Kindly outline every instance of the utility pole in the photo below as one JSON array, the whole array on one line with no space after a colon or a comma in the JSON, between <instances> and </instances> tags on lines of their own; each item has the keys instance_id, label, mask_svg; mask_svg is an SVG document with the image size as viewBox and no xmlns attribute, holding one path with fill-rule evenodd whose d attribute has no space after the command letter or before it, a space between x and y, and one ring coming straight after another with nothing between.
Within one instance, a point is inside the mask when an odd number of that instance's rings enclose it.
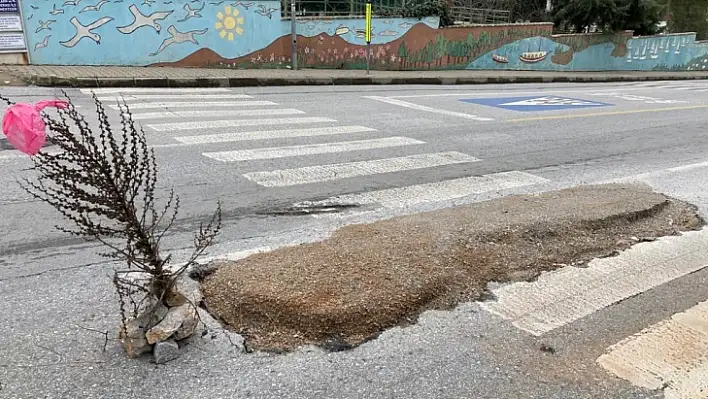
<instances>
[{"instance_id":1,"label":"utility pole","mask_svg":"<svg viewBox=\"0 0 708 399\"><path fill-rule=\"evenodd\" d=\"M290 0L290 6L291 26L292 48L291 58L292 62L292 70L297 70L297 35L296 28L297 30L296 15L296 11L295 0Z\"/></svg>"},{"instance_id":2,"label":"utility pole","mask_svg":"<svg viewBox=\"0 0 708 399\"><path fill-rule=\"evenodd\" d=\"M366 71L367 77L370 73L370 55L371 33L371 21L372 17L371 0L367 0L366 6L365 25L365 39L367 44L366 49Z\"/></svg>"}]
</instances>

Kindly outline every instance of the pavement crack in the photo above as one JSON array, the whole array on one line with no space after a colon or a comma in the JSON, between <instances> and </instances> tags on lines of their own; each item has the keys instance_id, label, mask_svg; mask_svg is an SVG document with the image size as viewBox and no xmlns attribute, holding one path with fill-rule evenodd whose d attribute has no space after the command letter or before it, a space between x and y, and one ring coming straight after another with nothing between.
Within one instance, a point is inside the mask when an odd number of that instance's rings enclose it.
<instances>
[{"instance_id":1,"label":"pavement crack","mask_svg":"<svg viewBox=\"0 0 708 399\"><path fill-rule=\"evenodd\" d=\"M107 263L105 262L95 262L86 264L70 266L59 268L48 269L43 271L29 274L15 276L4 278L0 278L0 282L36 277L49 273L63 271L85 268L99 265Z\"/></svg>"}]
</instances>

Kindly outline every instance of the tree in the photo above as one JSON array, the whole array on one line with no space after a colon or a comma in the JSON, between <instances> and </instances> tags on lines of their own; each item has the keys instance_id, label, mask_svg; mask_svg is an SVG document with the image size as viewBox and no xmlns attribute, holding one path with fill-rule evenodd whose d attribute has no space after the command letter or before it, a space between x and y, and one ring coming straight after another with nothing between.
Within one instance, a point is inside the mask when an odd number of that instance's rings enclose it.
<instances>
[{"instance_id":1,"label":"tree","mask_svg":"<svg viewBox=\"0 0 708 399\"><path fill-rule=\"evenodd\" d=\"M36 178L20 180L20 185L33 197L47 203L73 224L74 228L56 227L68 234L99 242L109 250L103 256L121 261L125 267L114 272L113 281L119 297L122 324L120 334L138 330L127 326L137 320L142 337L130 333L129 340L145 340L145 332L160 321L158 309L187 305L184 300L190 303L194 316L197 306L187 298L179 298L178 280L197 259L214 241L220 229L221 215L219 206L206 224L201 225L194 237L194 251L182 265L171 265L171 256L163 254L161 247L163 239L175 222L179 208L179 197L170 189L164 202L158 202L156 157L153 149L148 146L144 131L136 125L126 104L119 104L120 127L115 130L103 105L94 94L94 100L99 132L95 135L93 129L68 98L68 108L59 110L58 119L43 113L42 118L49 129L52 142L58 146L59 153L40 152L32 157ZM125 339L126 348L131 356L140 354L132 343L128 345ZM14 104L8 99L0 96L9 105Z\"/></svg>"},{"instance_id":2,"label":"tree","mask_svg":"<svg viewBox=\"0 0 708 399\"><path fill-rule=\"evenodd\" d=\"M571 30L580 34L593 26L604 32L612 32L622 30L631 30L640 35L655 34L658 28L657 24L664 16L665 8L659 0L554 0L553 4L552 15L555 25L562 30Z\"/></svg>"},{"instance_id":3,"label":"tree","mask_svg":"<svg viewBox=\"0 0 708 399\"><path fill-rule=\"evenodd\" d=\"M624 0L628 3L623 6L625 10L624 15L618 24L612 27L613 30L633 30L635 35L653 35L659 33L658 23L663 20L667 9L666 5L660 3L655 0Z\"/></svg>"},{"instance_id":4,"label":"tree","mask_svg":"<svg viewBox=\"0 0 708 399\"><path fill-rule=\"evenodd\" d=\"M398 50L398 55L400 63L402 68L405 68L407 59L408 57L408 50L405 45L405 42L401 42L401 43Z\"/></svg>"},{"instance_id":5,"label":"tree","mask_svg":"<svg viewBox=\"0 0 708 399\"><path fill-rule=\"evenodd\" d=\"M673 33L688 32L697 32L697 40L704 40L708 39L708 0L669 0L668 9L670 17L667 26L668 30Z\"/></svg>"},{"instance_id":6,"label":"tree","mask_svg":"<svg viewBox=\"0 0 708 399\"><path fill-rule=\"evenodd\" d=\"M514 2L511 10L512 16L511 15L512 21L521 22L540 22L547 21L546 0L519 0Z\"/></svg>"}]
</instances>

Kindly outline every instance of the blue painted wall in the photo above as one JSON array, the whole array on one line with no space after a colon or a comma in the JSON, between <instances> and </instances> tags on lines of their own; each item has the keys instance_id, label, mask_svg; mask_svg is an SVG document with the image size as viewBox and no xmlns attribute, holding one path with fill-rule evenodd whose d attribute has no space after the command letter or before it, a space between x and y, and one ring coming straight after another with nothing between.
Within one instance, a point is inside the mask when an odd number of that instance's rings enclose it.
<instances>
[{"instance_id":1,"label":"blue painted wall","mask_svg":"<svg viewBox=\"0 0 708 399\"><path fill-rule=\"evenodd\" d=\"M281 20L280 1L237 0L28 0L22 2L29 52L32 64L95 65L164 65L279 68L290 64L290 20ZM607 36L579 35L550 36L550 24L537 24L438 29L439 17L422 18L381 18L373 20L372 67L378 69L504 69L571 71L594 70L706 70L708 66L708 43L696 43L694 34L631 38L631 33ZM364 19L300 19L297 24L299 58L303 67L336 68L361 68L365 66Z\"/></svg>"},{"instance_id":2,"label":"blue painted wall","mask_svg":"<svg viewBox=\"0 0 708 399\"><path fill-rule=\"evenodd\" d=\"M708 70L708 43L697 43L695 33L631 38L625 41L608 38L606 42L592 45L574 53L570 46L559 42L553 37L535 37L519 40L500 47L483 55L468 64L467 69L551 70L556 71L602 71L639 70ZM535 62L524 55L533 52L546 54L543 59ZM565 52L570 59L567 63L559 61L553 57ZM499 56L503 57L509 62L499 62Z\"/></svg>"},{"instance_id":3,"label":"blue painted wall","mask_svg":"<svg viewBox=\"0 0 708 399\"><path fill-rule=\"evenodd\" d=\"M281 20L280 1L186 0L100 0L46 1L24 1L23 6L31 63L36 64L94 65L146 65L179 61L201 49L209 49L225 59L238 58L265 48L278 39L290 34L290 20ZM364 19L344 20L319 20L301 21L297 26L298 33L309 37L324 34L338 36L351 43L363 44ZM439 18L427 18L422 21L398 18L387 21L392 28L376 31L371 43L386 43L401 37L416 23L421 22L437 28Z\"/></svg>"}]
</instances>

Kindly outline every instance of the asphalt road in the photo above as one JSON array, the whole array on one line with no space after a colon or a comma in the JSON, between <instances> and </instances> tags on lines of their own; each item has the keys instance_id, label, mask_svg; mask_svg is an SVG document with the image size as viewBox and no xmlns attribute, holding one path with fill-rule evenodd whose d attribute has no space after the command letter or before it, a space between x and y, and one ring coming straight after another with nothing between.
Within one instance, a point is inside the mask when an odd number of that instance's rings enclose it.
<instances>
[{"instance_id":1,"label":"asphalt road","mask_svg":"<svg viewBox=\"0 0 708 399\"><path fill-rule=\"evenodd\" d=\"M157 151L162 189L173 186L181 198L182 213L165 249L183 257L191 242L191 231L208 218L218 199L224 208L224 233L211 255L218 256L309 241L326 236L337 226L519 193L531 193L622 178L645 181L662 192L695 203L704 214L708 208L708 81L638 83L454 86L324 87L223 89L98 93L107 100L123 93ZM469 303L451 312L427 312L415 326L389 331L376 340L346 353L325 353L309 347L291 355L235 354L218 344L189 347L182 358L163 367L126 359L115 341L102 353L103 337L75 325L110 331L117 323L117 309L109 278L113 266L96 255L98 248L52 229L63 222L50 208L29 198L15 183L32 163L25 157L0 145L0 340L0 397L18 398L219 397L308 397L573 398L634 398L663 397L662 391L640 389L603 371L595 361L609 345L708 299L708 273L705 269L654 288L536 338ZM55 89L1 88L0 92L16 101L35 101L56 96ZM83 112L92 109L88 92L68 91ZM539 349L549 345L554 353Z\"/></svg>"}]
</instances>

